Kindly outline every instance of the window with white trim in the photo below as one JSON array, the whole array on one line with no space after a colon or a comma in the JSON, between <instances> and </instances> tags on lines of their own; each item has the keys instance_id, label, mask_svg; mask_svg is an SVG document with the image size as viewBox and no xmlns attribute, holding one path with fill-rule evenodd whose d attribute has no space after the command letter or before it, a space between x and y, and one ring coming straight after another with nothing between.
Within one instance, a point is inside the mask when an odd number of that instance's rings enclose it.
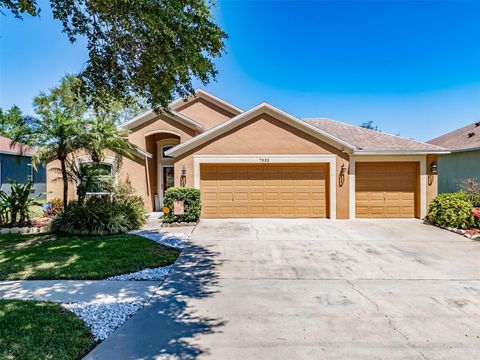
<instances>
[{"instance_id":1,"label":"window with white trim","mask_svg":"<svg viewBox=\"0 0 480 360\"><path fill-rule=\"evenodd\" d=\"M112 179L113 173L113 165L109 163L102 163L84 162L79 165L83 168L87 167L91 169L96 171L95 180L87 185L87 194L104 194L109 192L107 188Z\"/></svg>"}]
</instances>

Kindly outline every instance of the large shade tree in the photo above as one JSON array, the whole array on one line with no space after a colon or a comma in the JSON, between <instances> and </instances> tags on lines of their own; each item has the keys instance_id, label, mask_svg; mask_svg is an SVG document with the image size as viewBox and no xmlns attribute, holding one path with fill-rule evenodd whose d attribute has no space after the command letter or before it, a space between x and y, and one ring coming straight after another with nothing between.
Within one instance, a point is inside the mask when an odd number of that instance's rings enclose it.
<instances>
[{"instance_id":1,"label":"large shade tree","mask_svg":"<svg viewBox=\"0 0 480 360\"><path fill-rule=\"evenodd\" d=\"M95 105L101 105L106 95L127 103L132 97L146 99L147 103L157 111L168 109L168 104L177 94L184 97L194 93L193 82L196 78L205 85L218 74L213 59L222 55L224 51L224 40L227 36L214 21L211 12L213 1L207 0L79 0L50 0L54 18L60 21L70 41L74 42L81 37L86 39L89 58L79 75L82 80L82 94L89 94L89 99L93 99ZM21 18L26 14L30 16L39 16L40 11L37 0L24 0L20 1L0 0L0 6L10 10L16 17Z\"/></svg>"}]
</instances>

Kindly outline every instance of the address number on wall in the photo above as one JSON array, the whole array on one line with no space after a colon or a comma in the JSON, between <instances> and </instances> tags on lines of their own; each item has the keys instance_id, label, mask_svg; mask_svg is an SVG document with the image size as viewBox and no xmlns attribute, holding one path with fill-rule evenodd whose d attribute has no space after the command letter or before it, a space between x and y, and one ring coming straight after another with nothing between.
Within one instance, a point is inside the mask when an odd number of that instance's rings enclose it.
<instances>
[{"instance_id":1,"label":"address number on wall","mask_svg":"<svg viewBox=\"0 0 480 360\"><path fill-rule=\"evenodd\" d=\"M259 159L261 163L269 163L270 161L270 159L268 158L261 158Z\"/></svg>"}]
</instances>

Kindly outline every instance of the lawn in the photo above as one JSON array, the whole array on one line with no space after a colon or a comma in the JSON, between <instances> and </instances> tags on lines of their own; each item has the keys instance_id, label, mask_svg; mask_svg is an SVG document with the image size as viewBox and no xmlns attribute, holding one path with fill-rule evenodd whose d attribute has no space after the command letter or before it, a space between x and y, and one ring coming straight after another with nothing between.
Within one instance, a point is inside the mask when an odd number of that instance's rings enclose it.
<instances>
[{"instance_id":1,"label":"lawn","mask_svg":"<svg viewBox=\"0 0 480 360\"><path fill-rule=\"evenodd\" d=\"M172 264L179 255L179 250L159 245L151 240L132 234L93 237L83 236L60 236L49 234L35 234L29 235L9 234L0 236L0 280L41 279L102 279L112 276L137 271L151 267L158 267Z\"/></svg>"},{"instance_id":2,"label":"lawn","mask_svg":"<svg viewBox=\"0 0 480 360\"><path fill-rule=\"evenodd\" d=\"M22 360L51 359L81 359L95 344L92 334L86 325L72 313L55 303L46 302L11 300L0 300L0 359Z\"/></svg>"}]
</instances>

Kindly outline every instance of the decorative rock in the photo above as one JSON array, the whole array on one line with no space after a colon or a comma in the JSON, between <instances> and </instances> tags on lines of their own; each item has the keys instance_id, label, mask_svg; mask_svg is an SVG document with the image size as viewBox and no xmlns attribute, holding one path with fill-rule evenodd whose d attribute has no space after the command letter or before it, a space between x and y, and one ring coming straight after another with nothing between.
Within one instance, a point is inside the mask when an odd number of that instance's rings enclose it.
<instances>
[{"instance_id":1,"label":"decorative rock","mask_svg":"<svg viewBox=\"0 0 480 360\"><path fill-rule=\"evenodd\" d=\"M138 232L134 232L135 234L152 240L161 245L172 247L179 249L183 249L187 240L189 238L187 234L181 233L172 233L168 232L168 233L144 231L140 231Z\"/></svg>"},{"instance_id":2,"label":"decorative rock","mask_svg":"<svg viewBox=\"0 0 480 360\"><path fill-rule=\"evenodd\" d=\"M474 240L480 240L480 234L475 235L471 236L471 239Z\"/></svg>"},{"instance_id":3,"label":"decorative rock","mask_svg":"<svg viewBox=\"0 0 480 360\"><path fill-rule=\"evenodd\" d=\"M0 234L9 234L11 229L9 228L4 228L0 229Z\"/></svg>"},{"instance_id":4,"label":"decorative rock","mask_svg":"<svg viewBox=\"0 0 480 360\"><path fill-rule=\"evenodd\" d=\"M17 227L13 227L11 228L10 229L10 233L13 234L19 233L19 228Z\"/></svg>"},{"instance_id":5,"label":"decorative rock","mask_svg":"<svg viewBox=\"0 0 480 360\"><path fill-rule=\"evenodd\" d=\"M104 340L117 328L130 318L134 314L143 307L143 303L138 301L129 303L123 302L108 304L69 303L67 304L62 304L64 308L72 312L84 321L91 330L94 337L95 341L100 341Z\"/></svg>"},{"instance_id":6,"label":"decorative rock","mask_svg":"<svg viewBox=\"0 0 480 360\"><path fill-rule=\"evenodd\" d=\"M168 265L168 266L156 268L148 268L137 272L115 276L105 279L111 281L124 281L133 280L144 281L151 280L151 281L155 280L162 281L165 279L172 267L172 265Z\"/></svg>"}]
</instances>

